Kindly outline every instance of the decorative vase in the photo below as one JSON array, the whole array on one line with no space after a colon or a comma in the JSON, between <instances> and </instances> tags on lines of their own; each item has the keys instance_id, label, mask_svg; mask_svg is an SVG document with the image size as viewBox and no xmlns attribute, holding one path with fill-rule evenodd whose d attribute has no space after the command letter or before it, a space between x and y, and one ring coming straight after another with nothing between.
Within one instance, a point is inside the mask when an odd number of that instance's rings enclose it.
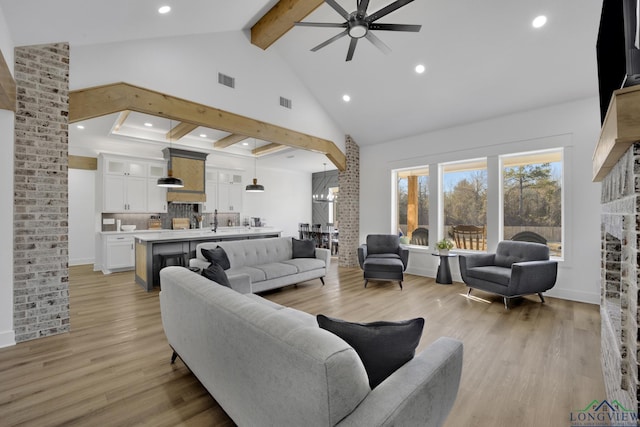
<instances>
[{"instance_id":1,"label":"decorative vase","mask_svg":"<svg viewBox=\"0 0 640 427\"><path fill-rule=\"evenodd\" d=\"M449 253L449 249L439 249L439 255L448 255Z\"/></svg>"}]
</instances>

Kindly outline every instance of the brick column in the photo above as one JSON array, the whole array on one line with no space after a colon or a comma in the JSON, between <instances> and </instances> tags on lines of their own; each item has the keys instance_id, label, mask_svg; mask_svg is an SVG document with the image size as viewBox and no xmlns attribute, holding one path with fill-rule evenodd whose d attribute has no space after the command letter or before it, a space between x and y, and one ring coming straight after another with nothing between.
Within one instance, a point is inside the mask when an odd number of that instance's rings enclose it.
<instances>
[{"instance_id":1,"label":"brick column","mask_svg":"<svg viewBox=\"0 0 640 427\"><path fill-rule=\"evenodd\" d=\"M339 250L339 266L344 267L358 267L357 250L359 242L359 147L348 134L346 137L346 170L339 173L339 197L338 206Z\"/></svg>"},{"instance_id":2,"label":"brick column","mask_svg":"<svg viewBox=\"0 0 640 427\"><path fill-rule=\"evenodd\" d=\"M68 183L67 179L69 90L69 45L65 43L22 47L15 48L15 78L17 86L17 110L15 118L14 201L14 320L15 340L19 342L69 331L68 266Z\"/></svg>"}]
</instances>

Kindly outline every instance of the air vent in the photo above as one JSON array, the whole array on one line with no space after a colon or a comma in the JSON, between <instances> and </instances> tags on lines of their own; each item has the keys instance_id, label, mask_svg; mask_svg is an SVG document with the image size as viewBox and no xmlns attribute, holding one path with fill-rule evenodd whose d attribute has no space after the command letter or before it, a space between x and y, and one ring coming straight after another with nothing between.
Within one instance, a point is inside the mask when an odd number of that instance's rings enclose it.
<instances>
[{"instance_id":1,"label":"air vent","mask_svg":"<svg viewBox=\"0 0 640 427\"><path fill-rule=\"evenodd\" d=\"M292 101L289 99L282 97L280 97L280 105L283 107L290 109L292 109Z\"/></svg>"},{"instance_id":2,"label":"air vent","mask_svg":"<svg viewBox=\"0 0 640 427\"><path fill-rule=\"evenodd\" d=\"M218 73L218 83L226 86L231 88L235 88L235 78L221 73Z\"/></svg>"}]
</instances>

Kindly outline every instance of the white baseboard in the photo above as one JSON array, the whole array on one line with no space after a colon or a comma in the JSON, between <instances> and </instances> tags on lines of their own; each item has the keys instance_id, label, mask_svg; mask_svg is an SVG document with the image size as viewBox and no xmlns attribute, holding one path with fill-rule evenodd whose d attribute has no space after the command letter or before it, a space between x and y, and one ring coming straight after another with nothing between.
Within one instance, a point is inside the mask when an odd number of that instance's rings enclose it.
<instances>
[{"instance_id":1,"label":"white baseboard","mask_svg":"<svg viewBox=\"0 0 640 427\"><path fill-rule=\"evenodd\" d=\"M12 346L16 344L15 339L15 334L13 330L8 331L0 332L0 348Z\"/></svg>"},{"instance_id":2,"label":"white baseboard","mask_svg":"<svg viewBox=\"0 0 640 427\"><path fill-rule=\"evenodd\" d=\"M83 265L90 264L94 264L95 259L93 258L81 258L79 259L70 259L68 265L71 266Z\"/></svg>"}]
</instances>

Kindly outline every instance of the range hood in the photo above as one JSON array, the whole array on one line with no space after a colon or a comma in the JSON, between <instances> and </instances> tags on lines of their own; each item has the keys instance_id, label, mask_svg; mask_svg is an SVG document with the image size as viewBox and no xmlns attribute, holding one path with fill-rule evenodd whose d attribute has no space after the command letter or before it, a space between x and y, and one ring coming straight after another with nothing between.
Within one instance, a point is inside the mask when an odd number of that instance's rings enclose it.
<instances>
[{"instance_id":1,"label":"range hood","mask_svg":"<svg viewBox=\"0 0 640 427\"><path fill-rule=\"evenodd\" d=\"M167 189L167 201L178 203L201 203L206 202L205 183L206 176L205 171L206 158L208 153L198 152L174 148L166 148L163 150L164 158L170 161L172 170L175 177L182 179L184 186L180 188L171 188Z\"/></svg>"}]
</instances>

